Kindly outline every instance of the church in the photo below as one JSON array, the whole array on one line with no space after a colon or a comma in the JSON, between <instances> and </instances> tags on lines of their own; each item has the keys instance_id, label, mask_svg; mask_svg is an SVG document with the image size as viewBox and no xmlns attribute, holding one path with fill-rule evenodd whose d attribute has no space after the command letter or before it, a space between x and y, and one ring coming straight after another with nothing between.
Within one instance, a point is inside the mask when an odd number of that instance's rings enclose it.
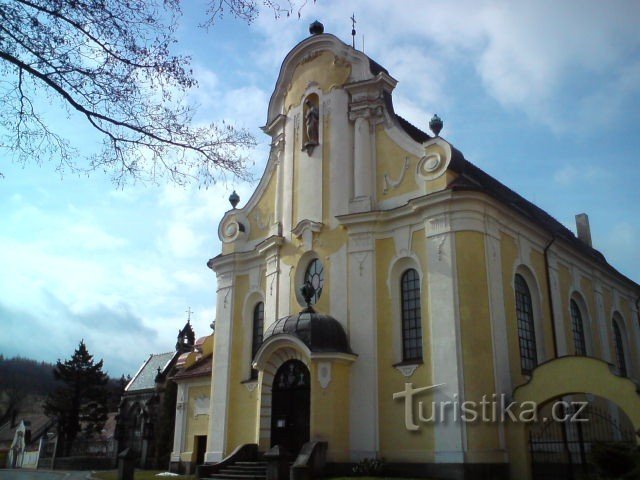
<instances>
[{"instance_id":1,"label":"church","mask_svg":"<svg viewBox=\"0 0 640 480\"><path fill-rule=\"evenodd\" d=\"M257 445L258 456L278 445L296 455L309 440L326 442L327 471L345 471L364 459L383 459L386 474L449 478L536 478L546 469L588 469L589 452L596 440L611 439L636 445L640 423L640 397L634 380L640 378L639 285L616 270L592 245L587 216L577 215L577 236L548 214L474 165L439 134L444 123L435 115L426 134L394 112L393 91L397 81L382 65L327 32L319 22L312 23L309 36L293 48L284 59L268 105L264 133L272 138L266 169L251 197L242 202L235 192L217 230L223 250L207 263L217 279L215 331L196 382L198 399L182 398L179 403L201 409L207 403L206 428L200 419L195 436L189 429L194 420L177 419L172 462L215 464L244 445ZM496 418L462 421L456 408L481 404L486 400L535 404L540 413L552 408L554 401L584 400L608 422L599 437L552 432L533 422ZM450 406L447 418L433 418L442 405ZM556 452L544 448L560 439L564 442Z\"/></svg>"}]
</instances>

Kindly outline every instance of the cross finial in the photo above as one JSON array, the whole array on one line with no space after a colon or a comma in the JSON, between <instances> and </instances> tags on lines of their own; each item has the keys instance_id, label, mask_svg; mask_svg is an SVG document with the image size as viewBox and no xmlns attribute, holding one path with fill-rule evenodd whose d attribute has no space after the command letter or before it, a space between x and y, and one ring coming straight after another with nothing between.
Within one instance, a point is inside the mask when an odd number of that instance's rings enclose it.
<instances>
[{"instance_id":1,"label":"cross finial","mask_svg":"<svg viewBox=\"0 0 640 480\"><path fill-rule=\"evenodd\" d=\"M187 311L185 311L188 315L188 324L190 321L190 317L193 312L189 306Z\"/></svg>"},{"instance_id":2,"label":"cross finial","mask_svg":"<svg viewBox=\"0 0 640 480\"><path fill-rule=\"evenodd\" d=\"M352 37L352 46L355 50L355 38L356 34L355 25L356 23L355 14L354 12L350 18L352 22L352 33L351 31Z\"/></svg>"}]
</instances>

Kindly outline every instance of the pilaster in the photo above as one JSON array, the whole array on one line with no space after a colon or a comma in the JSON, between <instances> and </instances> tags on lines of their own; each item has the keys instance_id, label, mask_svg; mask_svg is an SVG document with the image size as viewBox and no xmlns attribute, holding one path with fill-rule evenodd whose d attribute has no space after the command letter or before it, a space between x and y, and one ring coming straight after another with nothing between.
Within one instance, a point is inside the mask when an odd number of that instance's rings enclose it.
<instances>
[{"instance_id":1,"label":"pilaster","mask_svg":"<svg viewBox=\"0 0 640 480\"><path fill-rule=\"evenodd\" d=\"M611 319L607 318L604 307L604 301L602 289L602 283L600 279L594 279L594 294L596 306L596 323L599 327L599 331L601 348L601 355L604 360L610 363L614 363L610 346L608 332L608 326Z\"/></svg>"},{"instance_id":2,"label":"pilaster","mask_svg":"<svg viewBox=\"0 0 640 480\"><path fill-rule=\"evenodd\" d=\"M425 220L425 232L427 239L427 277L429 305L429 314L431 329L429 333L432 356L431 362L433 385L442 384L434 392L435 403L458 401L463 403L464 397L460 327L456 278L455 245L455 235L451 228L451 223L448 212ZM435 426L435 463L464 463L465 438L462 422L438 422Z\"/></svg>"},{"instance_id":3,"label":"pilaster","mask_svg":"<svg viewBox=\"0 0 640 480\"><path fill-rule=\"evenodd\" d=\"M211 400L209 415L209 424L207 442L207 450L205 456L205 462L218 462L223 459L226 453L226 438L228 418L228 402L231 346L231 336L233 324L233 269L227 267L224 272L216 270L218 286L216 304L216 317L214 343L214 358L212 371L211 392L210 396Z\"/></svg>"},{"instance_id":4,"label":"pilaster","mask_svg":"<svg viewBox=\"0 0 640 480\"><path fill-rule=\"evenodd\" d=\"M349 327L348 332L352 349L358 356L351 369L350 428L350 439L351 461L358 461L364 458L375 458L379 448L378 388L377 333L375 299L375 261L374 238L372 232L351 234L349 237L348 250L348 271Z\"/></svg>"},{"instance_id":5,"label":"pilaster","mask_svg":"<svg viewBox=\"0 0 640 480\"><path fill-rule=\"evenodd\" d=\"M171 454L171 462L180 462L180 455L183 449L183 444L185 431L185 411L187 403L187 396L186 398L187 386L183 383L178 383L177 388L176 413L175 417L173 450Z\"/></svg>"},{"instance_id":6,"label":"pilaster","mask_svg":"<svg viewBox=\"0 0 640 480\"><path fill-rule=\"evenodd\" d=\"M498 394L511 395L513 386L511 381L507 331L507 322L504 307L504 298L501 253L501 241L498 223L490 217L486 217L485 255L486 259L487 283L489 291L489 302L495 382ZM500 448L506 448L506 432L502 422L498 427L500 443Z\"/></svg>"},{"instance_id":7,"label":"pilaster","mask_svg":"<svg viewBox=\"0 0 640 480\"><path fill-rule=\"evenodd\" d=\"M564 356L569 354L569 344L567 341L568 332L566 331L564 319L567 313L562 310L562 296L559 279L557 255L550 249L547 254L549 266L549 276L551 297L549 301L552 306L553 311L556 342L556 346L559 357ZM547 353L546 358L539 359L542 362L553 358L553 350Z\"/></svg>"},{"instance_id":8,"label":"pilaster","mask_svg":"<svg viewBox=\"0 0 640 480\"><path fill-rule=\"evenodd\" d=\"M263 257L266 265L265 274L266 279L264 313L264 327L265 329L279 318L279 303L278 299L280 268L280 248L283 242L282 237L274 236L261 243L258 247L259 252Z\"/></svg>"}]
</instances>

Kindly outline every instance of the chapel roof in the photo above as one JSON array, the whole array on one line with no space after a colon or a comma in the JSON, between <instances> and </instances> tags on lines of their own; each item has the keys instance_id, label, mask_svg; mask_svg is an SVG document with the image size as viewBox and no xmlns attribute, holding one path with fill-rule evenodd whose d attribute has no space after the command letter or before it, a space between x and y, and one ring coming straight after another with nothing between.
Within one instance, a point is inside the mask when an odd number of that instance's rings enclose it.
<instances>
[{"instance_id":1,"label":"chapel roof","mask_svg":"<svg viewBox=\"0 0 640 480\"><path fill-rule=\"evenodd\" d=\"M193 378L206 376L210 376L212 371L212 354L198 360L197 362L190 366L177 372L172 378L173 380L178 381Z\"/></svg>"},{"instance_id":2,"label":"chapel roof","mask_svg":"<svg viewBox=\"0 0 640 480\"><path fill-rule=\"evenodd\" d=\"M175 352L166 352L168 353L151 354L144 364L129 383L125 389L126 392L131 392L152 389L155 387L155 381L159 367L161 373L165 373L166 369L170 366L172 359L178 354Z\"/></svg>"}]
</instances>

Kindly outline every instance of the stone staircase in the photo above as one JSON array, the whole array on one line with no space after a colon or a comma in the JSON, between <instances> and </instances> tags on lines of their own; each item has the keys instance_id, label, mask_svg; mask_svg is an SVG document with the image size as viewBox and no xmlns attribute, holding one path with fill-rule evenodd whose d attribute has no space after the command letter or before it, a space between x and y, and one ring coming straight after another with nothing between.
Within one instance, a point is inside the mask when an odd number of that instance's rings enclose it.
<instances>
[{"instance_id":1,"label":"stone staircase","mask_svg":"<svg viewBox=\"0 0 640 480\"><path fill-rule=\"evenodd\" d=\"M206 478L222 479L225 480L265 480L267 466L266 462L260 461L237 461L220 469L219 473L211 474Z\"/></svg>"}]
</instances>

